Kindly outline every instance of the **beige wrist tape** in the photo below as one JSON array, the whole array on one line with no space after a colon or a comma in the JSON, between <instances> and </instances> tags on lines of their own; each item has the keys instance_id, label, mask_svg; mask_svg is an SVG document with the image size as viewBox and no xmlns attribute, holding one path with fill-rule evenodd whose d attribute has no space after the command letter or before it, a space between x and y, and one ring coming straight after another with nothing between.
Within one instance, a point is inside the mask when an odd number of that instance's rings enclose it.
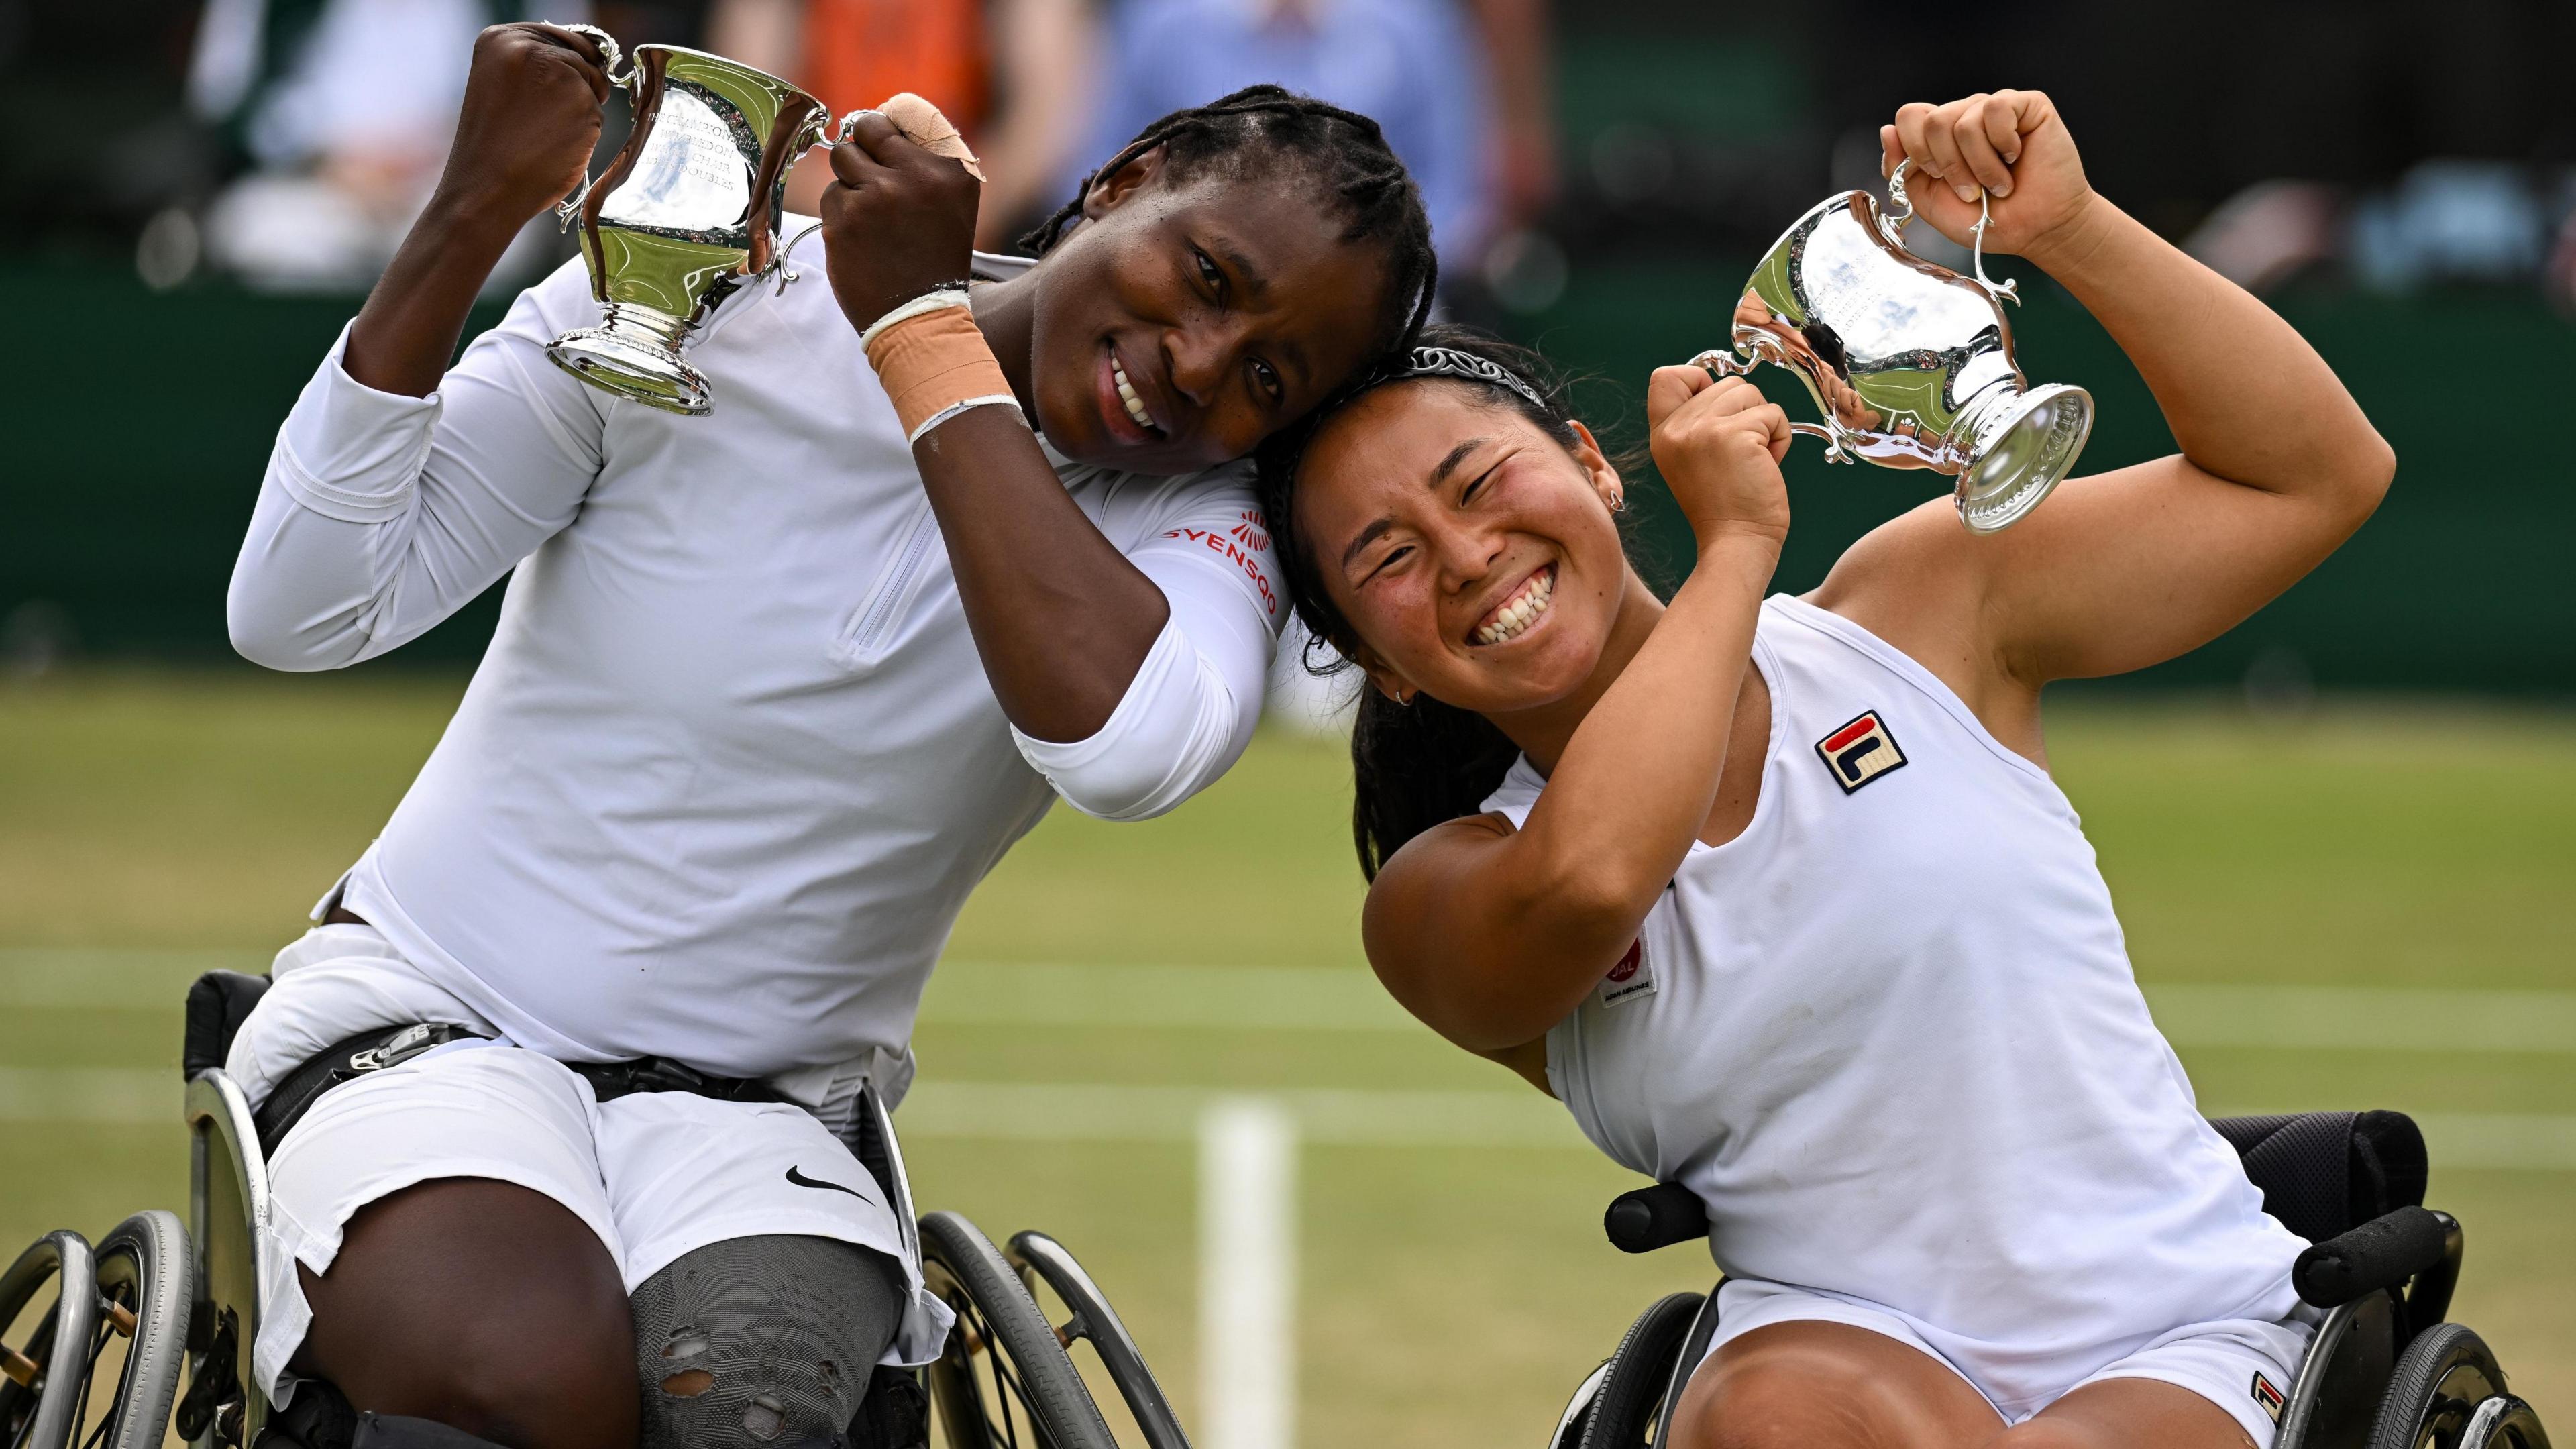
<instances>
[{"instance_id":1,"label":"beige wrist tape","mask_svg":"<svg viewBox=\"0 0 2576 1449\"><path fill-rule=\"evenodd\" d=\"M879 331L865 346L866 353L894 405L907 441L916 441L933 421L944 421L963 409L959 404L1014 401L1010 387L967 307L951 306L909 317Z\"/></svg>"}]
</instances>

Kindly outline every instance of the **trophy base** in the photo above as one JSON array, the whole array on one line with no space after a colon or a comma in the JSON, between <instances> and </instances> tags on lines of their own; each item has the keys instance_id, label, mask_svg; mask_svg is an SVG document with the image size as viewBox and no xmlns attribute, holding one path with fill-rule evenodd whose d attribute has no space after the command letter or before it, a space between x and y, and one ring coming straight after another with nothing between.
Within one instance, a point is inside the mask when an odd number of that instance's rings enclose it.
<instances>
[{"instance_id":1,"label":"trophy base","mask_svg":"<svg viewBox=\"0 0 2576 1449\"><path fill-rule=\"evenodd\" d=\"M549 346L547 356L560 367L607 393L672 413L699 417L711 411L710 389L704 377L680 358L675 343L685 327L674 322L666 339L659 330L615 308L606 325L569 332Z\"/></svg>"},{"instance_id":2,"label":"trophy base","mask_svg":"<svg viewBox=\"0 0 2576 1449\"><path fill-rule=\"evenodd\" d=\"M2093 401L2083 389L2063 384L2048 384L2026 393L2007 394L1976 420L1972 435L1978 440L1961 472L1955 498L1962 521L1972 533L1995 533L2018 521L2036 507L2072 469L2088 439L2094 413Z\"/></svg>"}]
</instances>

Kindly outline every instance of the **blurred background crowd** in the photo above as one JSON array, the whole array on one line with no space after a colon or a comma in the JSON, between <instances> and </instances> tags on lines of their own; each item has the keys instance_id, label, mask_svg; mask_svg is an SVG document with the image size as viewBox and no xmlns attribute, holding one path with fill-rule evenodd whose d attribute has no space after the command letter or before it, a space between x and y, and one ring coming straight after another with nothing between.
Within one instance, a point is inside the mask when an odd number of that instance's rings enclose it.
<instances>
[{"instance_id":1,"label":"blurred background crowd","mask_svg":"<svg viewBox=\"0 0 2576 1449\"><path fill-rule=\"evenodd\" d=\"M1645 367L1717 341L1728 285L1789 219L1834 188L1876 185L1877 127L1901 103L2011 84L2049 89L2071 121L2097 187L2309 329L2401 442L2403 541L2374 530L2388 557L2321 585L2335 627L2301 625L2298 606L2170 678L2553 692L2576 686L2576 647L2537 619L2568 616L2535 539L2576 529L2557 459L2520 443L2524 411L2567 390L2568 317L2576 317L2576 94L2553 70L2576 45L2576 9L2558 0L2173 0L2157 5L2000 0L1970 9L1867 0L1772 6L1668 0L61 0L0 0L0 255L63 348L38 399L59 422L0 539L0 649L219 651L210 608L268 431L326 334L387 258L438 174L477 28L507 18L591 20L623 40L707 47L800 81L841 111L911 88L960 121L990 172L981 244L1002 249L1147 120L1255 80L1278 81L1378 117L1422 184L1443 256L1446 310L1548 348L1631 394ZM2091 462L2116 463L2167 446L2151 404L2088 320L2043 287L2019 324L2033 373L2109 391ZM87 449L112 380L144 371L210 413L120 461ZM198 534L156 570L52 490L59 477L106 468L123 496ZM1794 586L1897 500L1885 475L1854 484L1837 474L1784 576ZM571 252L542 218L492 283L498 299ZM2529 635L2485 645L2455 587L2474 579L2493 615L2534 620ZM810 210L828 176L818 155L789 178L790 210ZM232 479L219 508L171 469ZM1920 227L1913 242L1937 261L1956 251Z\"/></svg>"},{"instance_id":2,"label":"blurred background crowd","mask_svg":"<svg viewBox=\"0 0 2576 1449\"><path fill-rule=\"evenodd\" d=\"M1157 116L1256 80L1276 81L1378 117L1421 182L1459 299L1529 313L1554 302L1568 268L1613 253L1755 249L1824 188L1875 181L1875 126L1903 101L2010 83L2047 87L2076 121L2097 183L2224 272L2261 289L2316 271L2388 295L2459 281L2536 290L2561 308L2576 306L2576 97L2548 69L2576 43L2576 9L2537 0L2466 0L2436 8L2381 0L2182 0L2157 7L2008 0L1967 12L1870 0L1778 7L1638 0L767 0L111 0L81 5L0 3L0 73L8 77L0 200L14 245L132 251L141 277L164 288L211 270L263 289L339 290L366 284L438 174L476 30L505 19L592 20L624 40L706 47L799 81L840 111L915 89L962 123L993 176L981 241L1002 248L1120 142ZM826 178L817 164L792 184L790 209L809 211ZM518 275L561 249L531 246Z\"/></svg>"}]
</instances>

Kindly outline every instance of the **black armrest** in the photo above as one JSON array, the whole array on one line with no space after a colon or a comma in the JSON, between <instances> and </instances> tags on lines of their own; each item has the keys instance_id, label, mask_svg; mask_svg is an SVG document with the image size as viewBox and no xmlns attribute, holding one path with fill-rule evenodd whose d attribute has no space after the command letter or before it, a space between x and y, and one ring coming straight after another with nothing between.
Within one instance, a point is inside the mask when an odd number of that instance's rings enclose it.
<instances>
[{"instance_id":1,"label":"black armrest","mask_svg":"<svg viewBox=\"0 0 2576 1449\"><path fill-rule=\"evenodd\" d=\"M2376 1291L2399 1289L2421 1277L2407 1306L2416 1331L2441 1320L2464 1246L2460 1225L2448 1214L2419 1207L2403 1207L2307 1248L2293 1266L2293 1284L2302 1299L2315 1307L2332 1309Z\"/></svg>"},{"instance_id":2,"label":"black armrest","mask_svg":"<svg viewBox=\"0 0 2576 1449\"><path fill-rule=\"evenodd\" d=\"M1623 1193L1611 1203L1604 1217L1605 1232L1612 1244L1627 1253L1642 1253L1707 1236L1708 1226L1706 1210L1700 1199L1688 1188L1676 1183L1662 1183Z\"/></svg>"}]
</instances>

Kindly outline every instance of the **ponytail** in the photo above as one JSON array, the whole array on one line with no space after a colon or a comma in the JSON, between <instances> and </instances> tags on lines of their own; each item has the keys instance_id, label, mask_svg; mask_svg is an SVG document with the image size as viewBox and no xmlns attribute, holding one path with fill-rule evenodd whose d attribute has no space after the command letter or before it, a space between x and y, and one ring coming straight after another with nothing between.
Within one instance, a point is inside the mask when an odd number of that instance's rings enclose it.
<instances>
[{"instance_id":1,"label":"ponytail","mask_svg":"<svg viewBox=\"0 0 2576 1449\"><path fill-rule=\"evenodd\" d=\"M1475 814L1502 782L1519 755L1519 747L1483 716L1418 694L1410 705L1400 704L1372 687L1362 689L1351 740L1354 780L1353 835L1363 876L1371 881L1390 855L1413 837L1443 822Z\"/></svg>"}]
</instances>

